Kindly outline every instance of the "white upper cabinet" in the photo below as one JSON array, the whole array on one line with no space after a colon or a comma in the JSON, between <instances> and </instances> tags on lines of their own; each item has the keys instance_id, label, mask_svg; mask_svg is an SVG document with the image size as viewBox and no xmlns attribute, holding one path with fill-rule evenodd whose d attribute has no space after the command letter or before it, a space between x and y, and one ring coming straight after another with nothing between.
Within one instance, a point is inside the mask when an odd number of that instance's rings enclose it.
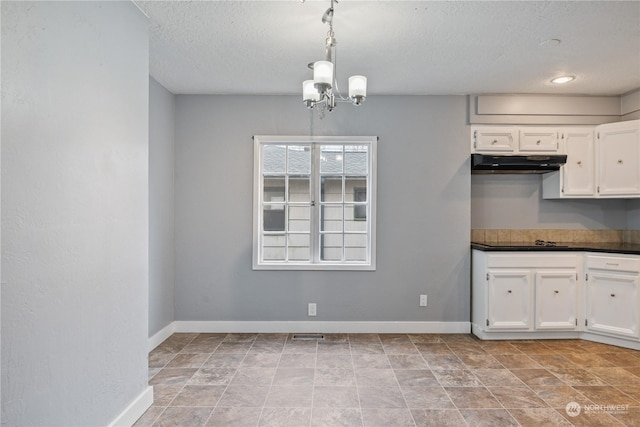
<instances>
[{"instance_id":1,"label":"white upper cabinet","mask_svg":"<svg viewBox=\"0 0 640 427\"><path fill-rule=\"evenodd\" d=\"M472 152L477 153L515 153L517 148L518 134L517 129L506 127L473 127L471 133Z\"/></svg>"},{"instance_id":2,"label":"white upper cabinet","mask_svg":"<svg viewBox=\"0 0 640 427\"><path fill-rule=\"evenodd\" d=\"M566 129L563 134L564 138L563 140L565 152L567 155L567 162L561 169L563 183L562 187L562 191L565 197L580 196L593 196L595 193L595 142L593 129Z\"/></svg>"},{"instance_id":3,"label":"white upper cabinet","mask_svg":"<svg viewBox=\"0 0 640 427\"><path fill-rule=\"evenodd\" d=\"M600 197L640 196L640 120L628 121L601 125L596 128L598 164L598 193Z\"/></svg>"},{"instance_id":4,"label":"white upper cabinet","mask_svg":"<svg viewBox=\"0 0 640 427\"><path fill-rule=\"evenodd\" d=\"M559 149L559 142L558 138L559 132L557 128L526 127L528 128L519 128L519 149L521 153L557 152Z\"/></svg>"},{"instance_id":5,"label":"white upper cabinet","mask_svg":"<svg viewBox=\"0 0 640 427\"><path fill-rule=\"evenodd\" d=\"M595 139L594 127L563 128L560 135L561 149L567 156L567 161L558 172L543 174L543 198L576 198L595 197L596 192Z\"/></svg>"},{"instance_id":6,"label":"white upper cabinet","mask_svg":"<svg viewBox=\"0 0 640 427\"><path fill-rule=\"evenodd\" d=\"M559 129L554 127L533 127L511 126L472 126L471 131L471 152L474 153L505 155L516 154L549 154L558 153L559 149Z\"/></svg>"},{"instance_id":7,"label":"white upper cabinet","mask_svg":"<svg viewBox=\"0 0 640 427\"><path fill-rule=\"evenodd\" d=\"M561 167L560 171L543 174L543 199L568 198L640 198L640 120L603 124L594 128L565 128L560 137L562 150L567 156L567 163Z\"/></svg>"}]
</instances>

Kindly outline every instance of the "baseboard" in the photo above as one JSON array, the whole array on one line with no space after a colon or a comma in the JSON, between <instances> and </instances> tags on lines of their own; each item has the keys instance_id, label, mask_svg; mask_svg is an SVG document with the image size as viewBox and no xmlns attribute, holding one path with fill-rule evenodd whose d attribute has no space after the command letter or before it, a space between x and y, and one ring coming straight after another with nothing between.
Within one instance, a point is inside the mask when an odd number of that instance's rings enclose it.
<instances>
[{"instance_id":1,"label":"baseboard","mask_svg":"<svg viewBox=\"0 0 640 427\"><path fill-rule=\"evenodd\" d=\"M150 352L169 337L175 332L175 323L177 322L172 322L164 328L158 332L148 339L148 351Z\"/></svg>"},{"instance_id":2,"label":"baseboard","mask_svg":"<svg viewBox=\"0 0 640 427\"><path fill-rule=\"evenodd\" d=\"M373 321L367 322L313 321L174 321L174 332L187 332L210 333L218 332L241 333L251 332L256 333L470 333L470 322L379 322Z\"/></svg>"},{"instance_id":3,"label":"baseboard","mask_svg":"<svg viewBox=\"0 0 640 427\"><path fill-rule=\"evenodd\" d=\"M548 331L544 332L536 331L487 331L480 325L472 322L472 334L482 340L529 340L560 339L579 339L622 347L636 350L640 350L640 343L635 339L628 339L620 338L582 331Z\"/></svg>"},{"instance_id":4,"label":"baseboard","mask_svg":"<svg viewBox=\"0 0 640 427\"><path fill-rule=\"evenodd\" d=\"M581 337L583 339L600 343L618 346L632 349L636 350L640 350L640 343L635 340L624 339L585 332Z\"/></svg>"},{"instance_id":5,"label":"baseboard","mask_svg":"<svg viewBox=\"0 0 640 427\"><path fill-rule=\"evenodd\" d=\"M145 412L153 403L153 387L149 386L108 426L110 427L131 427Z\"/></svg>"}]
</instances>

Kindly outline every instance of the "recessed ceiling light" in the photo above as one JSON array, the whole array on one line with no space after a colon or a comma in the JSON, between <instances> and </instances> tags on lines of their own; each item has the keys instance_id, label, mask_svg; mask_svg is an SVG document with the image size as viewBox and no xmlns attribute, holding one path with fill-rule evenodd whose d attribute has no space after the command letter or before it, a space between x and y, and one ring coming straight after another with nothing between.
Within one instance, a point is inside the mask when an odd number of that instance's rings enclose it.
<instances>
[{"instance_id":1,"label":"recessed ceiling light","mask_svg":"<svg viewBox=\"0 0 640 427\"><path fill-rule=\"evenodd\" d=\"M554 39L550 39L544 40L538 44L542 47L551 47L559 45L562 42L560 41L562 40L553 38Z\"/></svg>"},{"instance_id":2,"label":"recessed ceiling light","mask_svg":"<svg viewBox=\"0 0 640 427\"><path fill-rule=\"evenodd\" d=\"M557 77L551 80L552 83L557 84L562 84L570 82L574 80L576 76L572 76L568 75L567 76L563 76Z\"/></svg>"}]
</instances>

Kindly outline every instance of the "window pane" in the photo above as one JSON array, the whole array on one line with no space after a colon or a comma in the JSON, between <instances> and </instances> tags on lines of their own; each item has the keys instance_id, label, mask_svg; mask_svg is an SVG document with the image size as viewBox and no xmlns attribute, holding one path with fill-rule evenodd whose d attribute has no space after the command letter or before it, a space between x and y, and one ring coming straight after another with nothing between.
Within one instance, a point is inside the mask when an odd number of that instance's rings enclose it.
<instances>
[{"instance_id":1,"label":"window pane","mask_svg":"<svg viewBox=\"0 0 640 427\"><path fill-rule=\"evenodd\" d=\"M265 174L284 173L285 171L285 162L286 156L285 154L286 146L282 145L265 145L263 151L263 170Z\"/></svg>"},{"instance_id":2,"label":"window pane","mask_svg":"<svg viewBox=\"0 0 640 427\"><path fill-rule=\"evenodd\" d=\"M320 170L320 174L342 174L343 170L343 149L341 145L325 145L321 147Z\"/></svg>"},{"instance_id":3,"label":"window pane","mask_svg":"<svg viewBox=\"0 0 640 427\"><path fill-rule=\"evenodd\" d=\"M285 231L285 209L281 206L264 206L263 213L263 231Z\"/></svg>"},{"instance_id":4,"label":"window pane","mask_svg":"<svg viewBox=\"0 0 640 427\"><path fill-rule=\"evenodd\" d=\"M363 262L367 260L366 254L367 250L366 248L345 248L345 261L349 262L350 261L354 261Z\"/></svg>"},{"instance_id":5,"label":"window pane","mask_svg":"<svg viewBox=\"0 0 640 427\"><path fill-rule=\"evenodd\" d=\"M311 199L310 194L310 179L307 175L306 177L289 177L289 202L296 203L310 203Z\"/></svg>"},{"instance_id":6,"label":"window pane","mask_svg":"<svg viewBox=\"0 0 640 427\"><path fill-rule=\"evenodd\" d=\"M267 203L270 202L284 202L285 198L285 181L284 177L265 177L263 187L263 201Z\"/></svg>"},{"instance_id":7,"label":"window pane","mask_svg":"<svg viewBox=\"0 0 640 427\"><path fill-rule=\"evenodd\" d=\"M288 146L288 174L310 174L311 170L311 151L309 146Z\"/></svg>"},{"instance_id":8,"label":"window pane","mask_svg":"<svg viewBox=\"0 0 640 427\"><path fill-rule=\"evenodd\" d=\"M352 202L354 201L359 202L367 202L367 181L365 177L345 177L345 201Z\"/></svg>"},{"instance_id":9,"label":"window pane","mask_svg":"<svg viewBox=\"0 0 640 427\"><path fill-rule=\"evenodd\" d=\"M321 209L321 219L320 217L321 225L320 231L327 231L342 232L343 220L343 207L340 205L336 206L322 206Z\"/></svg>"},{"instance_id":10,"label":"window pane","mask_svg":"<svg viewBox=\"0 0 640 427\"><path fill-rule=\"evenodd\" d=\"M283 261L285 258L285 239L284 235L267 235L263 237L263 259L266 261Z\"/></svg>"},{"instance_id":11,"label":"window pane","mask_svg":"<svg viewBox=\"0 0 640 427\"><path fill-rule=\"evenodd\" d=\"M345 174L354 175L366 175L368 172L368 147L361 145L346 145L344 154Z\"/></svg>"},{"instance_id":12,"label":"window pane","mask_svg":"<svg viewBox=\"0 0 640 427\"><path fill-rule=\"evenodd\" d=\"M304 206L289 206L289 226L288 231L293 232L310 232L310 207Z\"/></svg>"},{"instance_id":13,"label":"window pane","mask_svg":"<svg viewBox=\"0 0 640 427\"><path fill-rule=\"evenodd\" d=\"M368 221L366 217L366 205L345 205L344 213L345 217L344 228L345 232L361 231L363 232L367 231L368 224L367 223ZM357 215L362 215L359 217L355 216Z\"/></svg>"},{"instance_id":14,"label":"window pane","mask_svg":"<svg viewBox=\"0 0 640 427\"><path fill-rule=\"evenodd\" d=\"M345 244L345 261L356 261L363 262L367 260L367 234L345 234L344 240Z\"/></svg>"},{"instance_id":15,"label":"window pane","mask_svg":"<svg viewBox=\"0 0 640 427\"><path fill-rule=\"evenodd\" d=\"M321 260L326 261L342 261L343 243L343 234L321 234Z\"/></svg>"},{"instance_id":16,"label":"window pane","mask_svg":"<svg viewBox=\"0 0 640 427\"><path fill-rule=\"evenodd\" d=\"M321 202L342 202L342 177L321 177Z\"/></svg>"},{"instance_id":17,"label":"window pane","mask_svg":"<svg viewBox=\"0 0 640 427\"><path fill-rule=\"evenodd\" d=\"M288 246L289 260L296 261L310 261L310 234L290 234L288 237Z\"/></svg>"}]
</instances>

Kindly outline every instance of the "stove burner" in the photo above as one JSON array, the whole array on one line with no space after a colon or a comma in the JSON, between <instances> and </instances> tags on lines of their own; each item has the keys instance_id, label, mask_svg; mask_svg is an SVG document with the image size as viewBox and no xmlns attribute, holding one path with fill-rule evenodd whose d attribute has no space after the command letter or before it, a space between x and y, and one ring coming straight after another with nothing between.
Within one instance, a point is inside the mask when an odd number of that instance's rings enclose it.
<instances>
[{"instance_id":1,"label":"stove burner","mask_svg":"<svg viewBox=\"0 0 640 427\"><path fill-rule=\"evenodd\" d=\"M536 246L545 246L552 247L557 246L557 243L552 241L536 240L535 243Z\"/></svg>"}]
</instances>

